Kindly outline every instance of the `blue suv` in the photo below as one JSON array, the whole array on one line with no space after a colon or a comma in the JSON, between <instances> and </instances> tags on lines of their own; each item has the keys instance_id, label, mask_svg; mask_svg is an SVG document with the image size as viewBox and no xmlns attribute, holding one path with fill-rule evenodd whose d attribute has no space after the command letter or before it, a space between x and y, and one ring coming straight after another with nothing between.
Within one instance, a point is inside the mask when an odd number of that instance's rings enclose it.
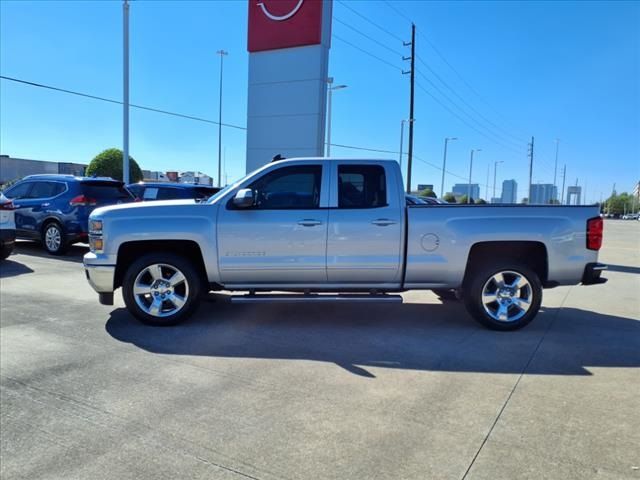
<instances>
[{"instance_id":1,"label":"blue suv","mask_svg":"<svg viewBox=\"0 0 640 480\"><path fill-rule=\"evenodd\" d=\"M86 242L88 237L88 216L97 207L135 201L135 199L126 189L123 183L110 178L98 177L78 177L70 175L52 175L29 175L3 192L15 205L16 238L41 241L48 252L54 255L64 254L70 244L81 242Z\"/></svg>"}]
</instances>

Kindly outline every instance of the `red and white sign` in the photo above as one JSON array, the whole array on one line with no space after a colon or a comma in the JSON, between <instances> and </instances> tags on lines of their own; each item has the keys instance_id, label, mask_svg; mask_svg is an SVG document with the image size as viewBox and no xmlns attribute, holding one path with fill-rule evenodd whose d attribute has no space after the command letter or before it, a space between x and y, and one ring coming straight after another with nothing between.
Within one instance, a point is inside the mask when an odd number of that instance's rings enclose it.
<instances>
[{"instance_id":1,"label":"red and white sign","mask_svg":"<svg viewBox=\"0 0 640 480\"><path fill-rule=\"evenodd\" d=\"M248 48L249 52L254 52L317 44L321 43L322 38L322 22L323 0L249 0L249 7Z\"/></svg>"}]
</instances>

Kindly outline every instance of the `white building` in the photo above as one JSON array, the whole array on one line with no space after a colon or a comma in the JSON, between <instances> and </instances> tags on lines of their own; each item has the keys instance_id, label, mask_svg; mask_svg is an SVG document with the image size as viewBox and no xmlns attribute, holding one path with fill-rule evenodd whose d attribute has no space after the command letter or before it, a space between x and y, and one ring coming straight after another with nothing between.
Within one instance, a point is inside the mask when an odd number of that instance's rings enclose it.
<instances>
[{"instance_id":1,"label":"white building","mask_svg":"<svg viewBox=\"0 0 640 480\"><path fill-rule=\"evenodd\" d=\"M188 171L186 172L182 172L179 177L179 183L187 183L207 185L213 185L213 179L207 175L201 172Z\"/></svg>"}]
</instances>

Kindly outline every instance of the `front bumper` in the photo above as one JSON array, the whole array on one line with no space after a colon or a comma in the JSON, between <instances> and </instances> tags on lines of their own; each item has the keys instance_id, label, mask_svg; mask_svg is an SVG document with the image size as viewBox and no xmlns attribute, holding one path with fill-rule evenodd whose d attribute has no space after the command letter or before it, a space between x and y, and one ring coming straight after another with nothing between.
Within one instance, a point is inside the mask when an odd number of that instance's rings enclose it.
<instances>
[{"instance_id":1,"label":"front bumper","mask_svg":"<svg viewBox=\"0 0 640 480\"><path fill-rule=\"evenodd\" d=\"M96 265L88 264L85 257L84 262L85 272L88 282L99 295L99 300L101 304L108 305L113 305L114 280L116 267L113 265Z\"/></svg>"},{"instance_id":2,"label":"front bumper","mask_svg":"<svg viewBox=\"0 0 640 480\"><path fill-rule=\"evenodd\" d=\"M599 263L588 263L585 267L582 279L582 285L588 285L601 284L606 283L608 279L601 277L602 272L608 268L607 265Z\"/></svg>"}]
</instances>

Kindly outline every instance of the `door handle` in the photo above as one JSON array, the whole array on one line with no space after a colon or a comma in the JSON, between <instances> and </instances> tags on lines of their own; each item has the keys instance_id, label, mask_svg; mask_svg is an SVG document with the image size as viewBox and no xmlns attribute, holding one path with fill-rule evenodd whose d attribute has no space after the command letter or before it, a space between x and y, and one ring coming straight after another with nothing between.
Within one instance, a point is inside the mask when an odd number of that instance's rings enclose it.
<instances>
[{"instance_id":1,"label":"door handle","mask_svg":"<svg viewBox=\"0 0 640 480\"><path fill-rule=\"evenodd\" d=\"M396 224L397 222L393 220L384 218L380 218L380 219L373 220L371 223L378 226L387 226Z\"/></svg>"},{"instance_id":2,"label":"door handle","mask_svg":"<svg viewBox=\"0 0 640 480\"><path fill-rule=\"evenodd\" d=\"M317 220L311 219L304 219L297 222L298 224L299 225L307 227L317 226L322 224L322 222Z\"/></svg>"}]
</instances>

